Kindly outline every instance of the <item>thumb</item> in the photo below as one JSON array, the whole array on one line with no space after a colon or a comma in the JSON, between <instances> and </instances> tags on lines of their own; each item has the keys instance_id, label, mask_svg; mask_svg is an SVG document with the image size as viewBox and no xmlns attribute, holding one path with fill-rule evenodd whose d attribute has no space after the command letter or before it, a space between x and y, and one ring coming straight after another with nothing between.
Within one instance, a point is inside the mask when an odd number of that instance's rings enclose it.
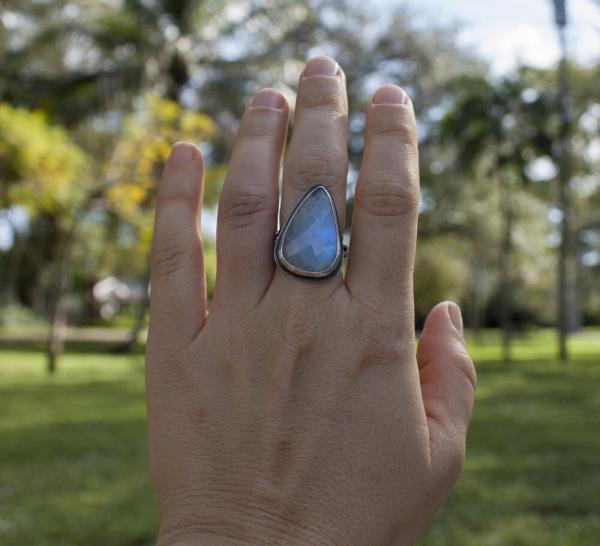
<instances>
[{"instance_id":1,"label":"thumb","mask_svg":"<svg viewBox=\"0 0 600 546\"><path fill-rule=\"evenodd\" d=\"M473 405L476 376L474 365L467 351L463 334L463 327L460 309L454 302L442 302L435 306L427 318L419 344L417 354L422 395L429 428L432 468L441 472L454 483L461 471L464 461L466 435Z\"/></svg>"}]
</instances>

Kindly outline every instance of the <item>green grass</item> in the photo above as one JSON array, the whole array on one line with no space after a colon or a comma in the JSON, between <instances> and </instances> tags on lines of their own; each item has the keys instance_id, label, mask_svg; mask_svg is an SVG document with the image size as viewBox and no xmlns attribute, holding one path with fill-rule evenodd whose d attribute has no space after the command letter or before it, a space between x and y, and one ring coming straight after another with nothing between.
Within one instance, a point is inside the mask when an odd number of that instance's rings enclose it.
<instances>
[{"instance_id":1,"label":"green grass","mask_svg":"<svg viewBox=\"0 0 600 546\"><path fill-rule=\"evenodd\" d=\"M8 546L121 546L152 545L156 527L153 502L147 476L144 392L143 387L143 357L88 354L68 354L61 360L59 373L50 379L44 374L44 358L37 353L0 352L0 544Z\"/></svg>"},{"instance_id":2,"label":"green grass","mask_svg":"<svg viewBox=\"0 0 600 546\"><path fill-rule=\"evenodd\" d=\"M554 335L545 330L522 336L515 342L515 363L500 363L496 337L488 332L470 346L478 366L479 383L477 402L470 434L466 468L456 489L422 538L419 546L599 546L600 534L600 331L588 331L572 338L573 363L562 365L550 359L555 349ZM147 476L142 355L68 354L61 359L59 372L52 378L46 377L41 353L7 349L0 351L0 546L151 546L155 536L156 516Z\"/></svg>"},{"instance_id":3,"label":"green grass","mask_svg":"<svg viewBox=\"0 0 600 546\"><path fill-rule=\"evenodd\" d=\"M565 366L548 358L555 350L555 338L549 331L518 339L514 355L522 360L507 365L494 360L501 352L495 344L472 344L472 350L478 365L479 382L476 405L469 435L466 467L457 487L430 526L420 544L430 546L599 546L600 540L600 331L589 331L575 337L570 345L575 360Z\"/></svg>"}]
</instances>

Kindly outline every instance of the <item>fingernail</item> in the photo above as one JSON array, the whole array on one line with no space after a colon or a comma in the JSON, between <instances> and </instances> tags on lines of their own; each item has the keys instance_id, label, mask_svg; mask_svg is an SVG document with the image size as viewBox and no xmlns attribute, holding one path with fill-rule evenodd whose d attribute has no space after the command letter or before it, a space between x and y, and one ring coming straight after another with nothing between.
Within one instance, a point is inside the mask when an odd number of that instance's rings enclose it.
<instances>
[{"instance_id":1,"label":"fingernail","mask_svg":"<svg viewBox=\"0 0 600 546\"><path fill-rule=\"evenodd\" d=\"M372 101L373 104L403 104L408 100L408 96L403 89L395 85L388 84L383 86L378 89L373 96Z\"/></svg>"},{"instance_id":2,"label":"fingernail","mask_svg":"<svg viewBox=\"0 0 600 546\"><path fill-rule=\"evenodd\" d=\"M190 162L193 160L195 153L195 148L192 144L184 142L178 142L173 145L169 158L169 163L177 165L182 165Z\"/></svg>"},{"instance_id":3,"label":"fingernail","mask_svg":"<svg viewBox=\"0 0 600 546\"><path fill-rule=\"evenodd\" d=\"M318 76L316 75L325 76L334 76L338 72L339 66L335 60L326 56L321 56L310 59L307 63L303 73L303 77Z\"/></svg>"},{"instance_id":4,"label":"fingernail","mask_svg":"<svg viewBox=\"0 0 600 546\"><path fill-rule=\"evenodd\" d=\"M263 89L255 96L252 102L252 107L267 107L277 109L283 109L285 104L285 100L281 93L273 89Z\"/></svg>"},{"instance_id":5,"label":"fingernail","mask_svg":"<svg viewBox=\"0 0 600 546\"><path fill-rule=\"evenodd\" d=\"M463 334L463 322L461 312L459 306L453 302L449 302L447 307L450 320L453 325L457 330L461 334Z\"/></svg>"}]
</instances>

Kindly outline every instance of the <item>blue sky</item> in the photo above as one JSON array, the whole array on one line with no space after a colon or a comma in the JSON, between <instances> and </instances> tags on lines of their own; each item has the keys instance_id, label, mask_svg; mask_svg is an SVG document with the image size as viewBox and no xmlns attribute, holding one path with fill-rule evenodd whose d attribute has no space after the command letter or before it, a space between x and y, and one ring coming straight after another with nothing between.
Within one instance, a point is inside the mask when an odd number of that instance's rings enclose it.
<instances>
[{"instance_id":1,"label":"blue sky","mask_svg":"<svg viewBox=\"0 0 600 546\"><path fill-rule=\"evenodd\" d=\"M462 22L459 39L462 44L473 48L489 61L494 73L499 74L511 71L520 61L542 67L552 66L558 58L558 48L554 25L552 0L407 0L404 4L408 5L425 20L430 19L437 22ZM569 23L568 37L570 52L579 62L588 63L600 60L600 3L593 0L567 0ZM379 0L384 6L396 4L398 0Z\"/></svg>"}]
</instances>

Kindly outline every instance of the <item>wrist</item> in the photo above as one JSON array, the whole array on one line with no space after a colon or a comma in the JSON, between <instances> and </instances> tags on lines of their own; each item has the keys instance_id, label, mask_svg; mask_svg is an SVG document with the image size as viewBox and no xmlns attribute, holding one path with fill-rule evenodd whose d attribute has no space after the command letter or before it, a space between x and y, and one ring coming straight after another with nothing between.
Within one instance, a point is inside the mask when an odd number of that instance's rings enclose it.
<instances>
[{"instance_id":1,"label":"wrist","mask_svg":"<svg viewBox=\"0 0 600 546\"><path fill-rule=\"evenodd\" d=\"M301 533L290 529L285 532L274 532L266 524L262 530L254 530L243 535L237 532L223 532L218 534L196 531L173 531L159 535L156 546L255 546L259 545L264 546L285 544L287 546L303 546L307 544L314 546L331 546L335 544L329 537L315 533Z\"/></svg>"},{"instance_id":2,"label":"wrist","mask_svg":"<svg viewBox=\"0 0 600 546\"><path fill-rule=\"evenodd\" d=\"M192 535L180 536L176 538L167 536L160 536L158 537L156 546L248 546L252 543L246 541L242 541L237 539L220 536L205 534L190 534Z\"/></svg>"}]
</instances>

